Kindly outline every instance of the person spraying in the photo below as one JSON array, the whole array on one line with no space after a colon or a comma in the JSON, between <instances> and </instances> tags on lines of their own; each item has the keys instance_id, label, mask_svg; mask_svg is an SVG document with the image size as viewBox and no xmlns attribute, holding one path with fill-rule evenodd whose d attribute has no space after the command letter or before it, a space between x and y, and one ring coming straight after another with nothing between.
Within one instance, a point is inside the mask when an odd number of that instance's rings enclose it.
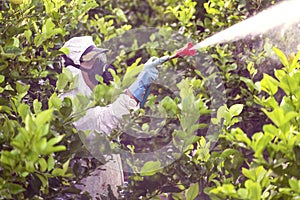
<instances>
[{"instance_id":1,"label":"person spraying","mask_svg":"<svg viewBox=\"0 0 300 200\"><path fill-rule=\"evenodd\" d=\"M158 77L158 71L156 67L168 60L169 56L165 56L161 58L152 57L145 63L141 72L131 86L127 89L112 103L104 107L97 106L92 108L89 108L84 116L74 123L75 128L79 131L90 131L91 134L104 133L108 136L113 129L117 128L119 125L123 115L130 114L130 110L137 110L141 102L147 96L144 96L147 89ZM116 71L114 67L108 64L106 55L107 49L98 48L94 43L91 36L73 37L62 46L68 48L69 53L61 56L61 61L62 65L72 72L73 76L78 76L78 84L74 89L59 96L62 98L69 97L74 98L78 93L90 97L93 89L98 83L95 77L97 75L102 76L104 84L109 84L114 79L109 69ZM116 194L118 185L122 185L124 181L123 173L120 155L114 153L111 160L101 167L102 169L97 172L98 175L87 177L84 184L87 185L84 189L93 194L106 194L108 185L110 186L115 195ZM98 186L94 186L96 182Z\"/></svg>"}]
</instances>

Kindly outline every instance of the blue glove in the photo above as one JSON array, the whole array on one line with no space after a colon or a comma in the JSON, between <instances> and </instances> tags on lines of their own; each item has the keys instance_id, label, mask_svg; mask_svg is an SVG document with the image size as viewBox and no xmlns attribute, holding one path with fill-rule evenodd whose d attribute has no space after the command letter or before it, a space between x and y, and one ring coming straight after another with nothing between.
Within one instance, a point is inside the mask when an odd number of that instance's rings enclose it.
<instances>
[{"instance_id":1,"label":"blue glove","mask_svg":"<svg viewBox=\"0 0 300 200\"><path fill-rule=\"evenodd\" d=\"M144 65L143 69L139 75L138 76L135 82L128 88L129 90L138 101L141 102L143 99L144 93L148 86L158 78L158 71L155 67L164 62L167 60L168 60L169 56L165 56L161 58L153 57L151 57Z\"/></svg>"}]
</instances>

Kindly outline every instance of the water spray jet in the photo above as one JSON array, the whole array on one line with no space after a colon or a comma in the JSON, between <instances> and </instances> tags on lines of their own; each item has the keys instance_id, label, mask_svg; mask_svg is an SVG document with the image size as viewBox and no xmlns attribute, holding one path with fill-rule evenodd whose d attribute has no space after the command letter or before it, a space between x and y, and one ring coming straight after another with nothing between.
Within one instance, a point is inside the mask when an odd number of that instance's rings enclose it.
<instances>
[{"instance_id":1,"label":"water spray jet","mask_svg":"<svg viewBox=\"0 0 300 200\"><path fill-rule=\"evenodd\" d=\"M269 8L266 10L261 12L254 16L249 18L226 29L206 39L192 47L191 50L198 49L216 44L235 41L244 38L248 36L254 36L262 34L274 28L285 25L286 26L292 25L300 21L300 14L299 10L300 6L300 0L286 0Z\"/></svg>"}]
</instances>

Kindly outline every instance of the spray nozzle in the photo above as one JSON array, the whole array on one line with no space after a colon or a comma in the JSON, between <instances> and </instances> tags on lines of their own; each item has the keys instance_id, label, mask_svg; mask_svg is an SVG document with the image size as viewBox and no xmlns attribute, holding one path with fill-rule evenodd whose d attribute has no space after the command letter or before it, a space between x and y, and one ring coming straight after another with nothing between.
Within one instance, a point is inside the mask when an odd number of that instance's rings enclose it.
<instances>
[{"instance_id":1,"label":"spray nozzle","mask_svg":"<svg viewBox=\"0 0 300 200\"><path fill-rule=\"evenodd\" d=\"M180 57L189 56L194 56L196 54L196 50L192 48L195 46L190 42L186 45L186 46L178 50L175 55L169 56L165 56L159 59L163 61L161 63L172 60L172 59ZM166 59L163 59L164 58Z\"/></svg>"},{"instance_id":2,"label":"spray nozzle","mask_svg":"<svg viewBox=\"0 0 300 200\"><path fill-rule=\"evenodd\" d=\"M190 41L186 46L181 49L178 50L176 54L176 57L190 56L194 56L196 54L196 50L191 48L195 47L194 46Z\"/></svg>"}]
</instances>

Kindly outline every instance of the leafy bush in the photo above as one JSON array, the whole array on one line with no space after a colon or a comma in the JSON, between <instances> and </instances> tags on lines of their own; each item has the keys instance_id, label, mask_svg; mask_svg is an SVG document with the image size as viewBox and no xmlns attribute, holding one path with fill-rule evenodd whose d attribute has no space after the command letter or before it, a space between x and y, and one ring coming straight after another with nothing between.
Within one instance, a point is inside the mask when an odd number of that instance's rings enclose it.
<instances>
[{"instance_id":1,"label":"leafy bush","mask_svg":"<svg viewBox=\"0 0 300 200\"><path fill-rule=\"evenodd\" d=\"M235 180L226 181L221 184L206 190L212 199L222 199L226 198L243 199L291 199L299 197L297 186L299 178L297 171L299 167L298 157L299 141L299 133L298 123L299 110L297 104L299 83L298 79L299 69L299 52L290 62L280 49L274 48L274 50L283 64L283 68L274 70L276 78L270 76L265 73L262 80L257 84L257 90L266 93L256 97L256 102L260 104L264 113L270 119L271 123L266 123L263 127L263 131L255 133L251 138L247 137L243 130L239 128L234 128L229 131L224 131L221 136L232 143L233 147L247 155L246 160L247 165L243 166L241 172ZM282 99L276 101L275 96L279 88L283 90L285 94Z\"/></svg>"},{"instance_id":2,"label":"leafy bush","mask_svg":"<svg viewBox=\"0 0 300 200\"><path fill-rule=\"evenodd\" d=\"M58 96L64 87L70 84L70 74L65 73L58 75L62 70L59 64L59 56L63 52L58 50L68 38L77 35L94 35L96 43L114 36L130 27L125 25L117 29L114 25L123 16L118 12L108 9L109 12L116 13L110 16L117 21L109 21L107 17L92 17L87 13L98 6L95 0L66 2L62 1L35 1L25 0L19 5L2 0L0 17L1 21L1 45L0 49L1 55L0 95L1 129L0 133L1 151L0 163L1 183L1 199L21 199L37 197L52 198L66 195L79 194L79 190L74 188L75 184L100 163L92 159L87 161L87 167L81 166L79 161L90 155L85 153L80 140L72 124L77 118L74 114L74 107L84 106L82 98L74 102L67 98L61 100ZM93 33L91 28L97 23L100 29L110 29L110 32L104 32L100 35ZM110 34L116 31L115 35Z\"/></svg>"},{"instance_id":3,"label":"leafy bush","mask_svg":"<svg viewBox=\"0 0 300 200\"><path fill-rule=\"evenodd\" d=\"M61 1L53 0L25 0L21 5L6 1L1 1L0 24L1 35L0 40L0 122L1 126L0 135L0 195L2 199L59 198L89 198L89 194L82 194L74 187L80 180L101 164L95 159L88 159L89 154L85 151L76 131L71 124L79 117L76 112L93 105L106 105L112 101L112 97L132 82L135 75L132 71L141 69L141 63L150 56L160 56L165 53L161 47L177 47L182 44L171 41L172 36L167 31L175 30L183 37L199 41L240 21L277 2L269 0L261 1L212 0L186 1L175 0L142 2L123 0L106 1L84 0ZM126 124L139 133L150 135L154 138L145 145L139 140L132 139L119 130L110 140L121 135L121 142L126 151L132 154L157 149L171 143L181 147L181 154L165 152L165 155L176 156L176 160L163 168L164 163L157 161L145 162L128 162L134 173L129 177L130 183L126 188L124 199L158 199L160 195L168 195L175 199L193 199L200 198L223 199L299 199L299 128L298 124L299 112L299 53L292 57L285 56L283 52L276 48L274 50L282 64L274 66L267 58L267 43L264 50L256 49L255 39L246 39L234 43L203 49L200 54L201 64L193 60L175 60L162 67L160 73L170 80L170 89L155 83L145 108L140 110L130 119L134 124ZM161 35L149 34L147 42L140 47L138 42L133 39L130 44L135 51L127 53L122 48L114 55L118 73L115 83L110 86L98 85L93 92L92 102L80 96L72 100L68 98L61 100L58 96L64 90L72 88L73 78L68 71L60 67L58 58L64 51L61 47L64 42L73 36L92 35L97 45L104 44L109 46L111 41L131 29L155 26ZM227 102L214 110L210 88L216 86L221 81L226 89L218 95L226 97ZM152 113L156 113L165 120L163 129L152 131L148 123ZM204 134L212 122L215 126L212 131L219 135L217 144ZM171 68L183 75L180 79L173 80L168 73ZM261 68L278 68L271 74L263 74ZM85 167L81 165L82 160L88 163Z\"/></svg>"}]
</instances>

